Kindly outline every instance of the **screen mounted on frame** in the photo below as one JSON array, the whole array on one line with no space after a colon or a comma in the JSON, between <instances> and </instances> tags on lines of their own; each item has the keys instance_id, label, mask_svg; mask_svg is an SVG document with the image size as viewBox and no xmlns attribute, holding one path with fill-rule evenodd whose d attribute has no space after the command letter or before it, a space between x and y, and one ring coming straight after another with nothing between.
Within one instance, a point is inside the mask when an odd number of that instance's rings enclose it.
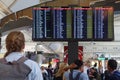
<instances>
[{"instance_id":1,"label":"screen mounted on frame","mask_svg":"<svg viewBox=\"0 0 120 80\"><path fill-rule=\"evenodd\" d=\"M35 41L67 41L71 40L82 41L110 41L114 40L114 34L113 17L113 13L114 15L113 8L111 7L97 7L93 8L87 7L51 7L36 7L34 8L33 9L33 20L32 35L32 39Z\"/></svg>"}]
</instances>

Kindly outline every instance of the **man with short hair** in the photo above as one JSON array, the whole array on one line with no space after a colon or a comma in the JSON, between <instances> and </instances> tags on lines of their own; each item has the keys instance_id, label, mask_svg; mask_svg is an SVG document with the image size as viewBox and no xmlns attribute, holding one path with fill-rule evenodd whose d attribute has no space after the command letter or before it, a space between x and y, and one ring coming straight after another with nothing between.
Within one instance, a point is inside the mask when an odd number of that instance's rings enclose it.
<instances>
[{"instance_id":1,"label":"man with short hair","mask_svg":"<svg viewBox=\"0 0 120 80\"><path fill-rule=\"evenodd\" d=\"M88 75L84 73L83 74L84 69L84 65L83 61L79 60L75 60L73 64L77 65L74 67L74 69L70 72L68 72L64 73L64 75L65 79L63 80L89 80Z\"/></svg>"},{"instance_id":2,"label":"man with short hair","mask_svg":"<svg viewBox=\"0 0 120 80\"><path fill-rule=\"evenodd\" d=\"M117 69L116 71L117 65L117 64L116 60L114 60L110 59L108 62L107 66L109 71L110 71L111 75L110 74L110 79L108 80L120 80L120 73Z\"/></svg>"}]
</instances>

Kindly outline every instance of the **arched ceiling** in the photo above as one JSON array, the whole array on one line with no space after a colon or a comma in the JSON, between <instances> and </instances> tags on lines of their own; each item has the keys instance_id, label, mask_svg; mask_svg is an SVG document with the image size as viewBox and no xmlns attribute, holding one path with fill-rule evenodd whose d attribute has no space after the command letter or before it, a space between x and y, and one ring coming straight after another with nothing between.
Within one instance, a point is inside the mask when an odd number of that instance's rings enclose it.
<instances>
[{"instance_id":1,"label":"arched ceiling","mask_svg":"<svg viewBox=\"0 0 120 80\"><path fill-rule=\"evenodd\" d=\"M49 1L53 1L51 0L0 0L0 19L1 19L6 16L14 12L27 8L31 6L32 6L42 3ZM118 7L116 6L119 5L120 5L120 1L120 0L89 0L90 2L90 4L88 5L95 6L101 6L102 4L102 6L109 5L107 4L108 2L110 7L110 5L111 5L115 7L116 8L119 8L120 11L120 6ZM80 2L82 2L84 1L83 0L77 0ZM87 1L85 0L84 0L85 1L86 1L87 4Z\"/></svg>"},{"instance_id":2,"label":"arched ceiling","mask_svg":"<svg viewBox=\"0 0 120 80\"><path fill-rule=\"evenodd\" d=\"M0 18L1 18L7 15L12 13L12 10L11 12L10 7L17 1L15 0L0 0Z\"/></svg>"},{"instance_id":3,"label":"arched ceiling","mask_svg":"<svg viewBox=\"0 0 120 80\"><path fill-rule=\"evenodd\" d=\"M6 16L17 11L27 8L34 5L40 4L40 1L42 0L0 0L0 19L1 19Z\"/></svg>"}]
</instances>

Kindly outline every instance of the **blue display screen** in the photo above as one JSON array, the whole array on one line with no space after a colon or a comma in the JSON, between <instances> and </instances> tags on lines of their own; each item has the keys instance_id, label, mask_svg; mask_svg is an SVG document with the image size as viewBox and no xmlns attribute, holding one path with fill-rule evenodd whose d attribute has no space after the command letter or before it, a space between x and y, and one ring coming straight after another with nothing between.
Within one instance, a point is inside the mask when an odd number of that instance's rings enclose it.
<instances>
[{"instance_id":1,"label":"blue display screen","mask_svg":"<svg viewBox=\"0 0 120 80\"><path fill-rule=\"evenodd\" d=\"M110 41L114 40L114 34L113 17L113 13L114 15L113 8L111 7L104 8L100 7L93 8L87 7L37 7L33 8L33 22L32 39L35 41L67 41L71 40L84 41Z\"/></svg>"}]
</instances>

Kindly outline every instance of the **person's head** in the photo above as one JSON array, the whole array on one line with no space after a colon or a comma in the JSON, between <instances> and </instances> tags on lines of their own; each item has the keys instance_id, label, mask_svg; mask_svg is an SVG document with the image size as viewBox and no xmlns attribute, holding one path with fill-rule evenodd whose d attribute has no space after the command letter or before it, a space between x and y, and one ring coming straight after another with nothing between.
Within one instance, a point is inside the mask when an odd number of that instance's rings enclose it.
<instances>
[{"instance_id":1,"label":"person's head","mask_svg":"<svg viewBox=\"0 0 120 80\"><path fill-rule=\"evenodd\" d=\"M94 67L97 67L97 63L95 61Z\"/></svg>"},{"instance_id":2,"label":"person's head","mask_svg":"<svg viewBox=\"0 0 120 80\"><path fill-rule=\"evenodd\" d=\"M116 60L111 59L109 60L108 61L107 67L110 72L114 71L117 67L117 63Z\"/></svg>"},{"instance_id":3,"label":"person's head","mask_svg":"<svg viewBox=\"0 0 120 80\"><path fill-rule=\"evenodd\" d=\"M49 66L48 64L48 69L51 69L52 67L51 63Z\"/></svg>"},{"instance_id":4,"label":"person's head","mask_svg":"<svg viewBox=\"0 0 120 80\"><path fill-rule=\"evenodd\" d=\"M86 60L88 61L85 61L85 66L90 67L91 65L91 64L90 60Z\"/></svg>"},{"instance_id":5,"label":"person's head","mask_svg":"<svg viewBox=\"0 0 120 80\"><path fill-rule=\"evenodd\" d=\"M91 69L90 67L90 72L93 73L95 72L95 68L93 66Z\"/></svg>"},{"instance_id":6,"label":"person's head","mask_svg":"<svg viewBox=\"0 0 120 80\"><path fill-rule=\"evenodd\" d=\"M10 32L7 37L6 40L6 47L7 51L5 55L4 56L4 57L8 56L11 52L22 52L24 48L25 44L25 40L24 35L22 32L18 31L12 31L14 32Z\"/></svg>"},{"instance_id":7,"label":"person's head","mask_svg":"<svg viewBox=\"0 0 120 80\"><path fill-rule=\"evenodd\" d=\"M41 70L45 70L45 67L43 66L41 66Z\"/></svg>"},{"instance_id":8,"label":"person's head","mask_svg":"<svg viewBox=\"0 0 120 80\"><path fill-rule=\"evenodd\" d=\"M74 64L76 64L76 67L73 69L79 69L82 73L84 70L84 66L83 61L77 59L77 60L74 61Z\"/></svg>"}]
</instances>

